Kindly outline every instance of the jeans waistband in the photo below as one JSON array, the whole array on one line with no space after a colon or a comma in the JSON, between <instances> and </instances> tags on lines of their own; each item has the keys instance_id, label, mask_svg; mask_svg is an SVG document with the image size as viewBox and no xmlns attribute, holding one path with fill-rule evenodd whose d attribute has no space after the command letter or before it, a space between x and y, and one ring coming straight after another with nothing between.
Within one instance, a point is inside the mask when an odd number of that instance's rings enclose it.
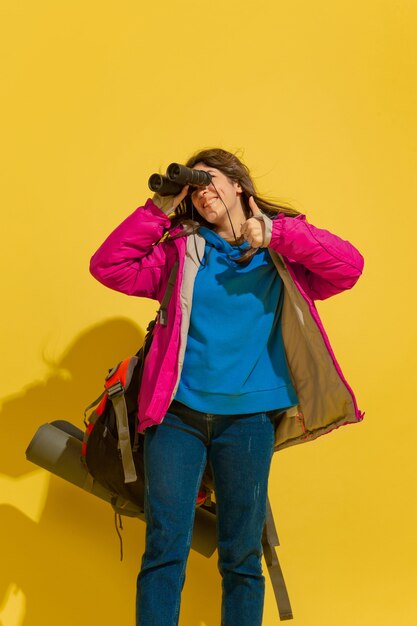
<instances>
[{"instance_id":1,"label":"jeans waistband","mask_svg":"<svg viewBox=\"0 0 417 626\"><path fill-rule=\"evenodd\" d=\"M212 414L199 411L191 408L178 401L174 400L170 404L167 414L172 413L184 423L199 432L207 443L210 438L211 426L211 422L220 422L224 420L228 420L232 421L236 419L243 419L263 413L269 418L272 423L276 426L282 413L286 410L285 408L264 412L260 411L253 413L232 415ZM165 419L166 425L169 425L169 419Z\"/></svg>"}]
</instances>

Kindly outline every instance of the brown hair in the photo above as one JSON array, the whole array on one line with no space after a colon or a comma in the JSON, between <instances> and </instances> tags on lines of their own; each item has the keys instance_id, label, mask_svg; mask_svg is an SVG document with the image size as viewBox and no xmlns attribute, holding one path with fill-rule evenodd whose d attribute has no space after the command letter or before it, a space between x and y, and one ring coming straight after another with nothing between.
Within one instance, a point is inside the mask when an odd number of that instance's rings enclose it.
<instances>
[{"instance_id":1,"label":"brown hair","mask_svg":"<svg viewBox=\"0 0 417 626\"><path fill-rule=\"evenodd\" d=\"M212 167L219 170L228 177L230 181L239 183L242 188L241 200L244 213L247 219L253 215L249 205L249 199L252 195L260 210L268 216L273 217L282 212L287 216L294 217L300 213L289 205L267 199L258 195L248 168L236 155L225 150L217 148L212 148L199 151L187 160L186 166L193 168L198 163L203 163L208 167ZM172 221L172 227L182 224L184 228L181 233L172 237L185 236L195 233L201 225L213 228L198 212L194 210L191 198L191 193L189 193L175 211ZM256 250L251 248L240 257L240 261L245 261L252 257Z\"/></svg>"}]
</instances>

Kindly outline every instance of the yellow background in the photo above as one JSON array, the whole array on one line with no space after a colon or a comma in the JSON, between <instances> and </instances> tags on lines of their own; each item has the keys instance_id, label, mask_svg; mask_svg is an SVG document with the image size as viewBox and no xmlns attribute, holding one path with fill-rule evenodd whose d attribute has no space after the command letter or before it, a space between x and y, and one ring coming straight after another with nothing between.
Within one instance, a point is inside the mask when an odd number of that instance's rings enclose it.
<instances>
[{"instance_id":1,"label":"yellow background","mask_svg":"<svg viewBox=\"0 0 417 626\"><path fill-rule=\"evenodd\" d=\"M82 410L100 391L105 370L138 347L155 304L109 291L88 276L88 258L114 226L146 199L148 174L184 159L196 149L212 145L241 151L262 192L290 201L314 223L352 241L366 256L366 271L354 290L317 305L340 363L366 415L363 423L345 427L315 442L286 450L274 456L270 485L270 496L282 545L278 550L298 626L408 626L417 621L416 590L415 401L416 373L416 177L417 131L416 44L417 6L414 0L309 0L242 2L236 0L140 2L136 1L5 2L1 18L2 147L1 338L2 349L0 490L1 524L0 623L4 626L65 626L95 624L134 624L135 580L144 541L144 523L127 519L124 532L125 560L120 564L111 508L60 479L49 476L25 460L24 451L38 425L61 417L82 426ZM181 626L219 626L220 585L215 556L208 560L192 551L183 596ZM279 622L268 579L263 625Z\"/></svg>"}]
</instances>

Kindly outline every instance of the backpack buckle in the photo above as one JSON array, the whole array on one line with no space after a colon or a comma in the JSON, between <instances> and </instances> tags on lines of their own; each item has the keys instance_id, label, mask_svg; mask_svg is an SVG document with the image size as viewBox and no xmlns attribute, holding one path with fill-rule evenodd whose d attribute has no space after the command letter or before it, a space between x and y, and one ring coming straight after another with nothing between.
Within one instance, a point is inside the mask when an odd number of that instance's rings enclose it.
<instances>
[{"instance_id":1,"label":"backpack buckle","mask_svg":"<svg viewBox=\"0 0 417 626\"><path fill-rule=\"evenodd\" d=\"M111 386L107 388L107 392L108 396L110 399L116 396L121 395L125 392L124 388L120 381L118 381Z\"/></svg>"},{"instance_id":2,"label":"backpack buckle","mask_svg":"<svg viewBox=\"0 0 417 626\"><path fill-rule=\"evenodd\" d=\"M167 310L164 308L160 308L158 312L158 320L160 324L160 325L165 326L167 325L167 318L168 318L167 314Z\"/></svg>"}]
</instances>

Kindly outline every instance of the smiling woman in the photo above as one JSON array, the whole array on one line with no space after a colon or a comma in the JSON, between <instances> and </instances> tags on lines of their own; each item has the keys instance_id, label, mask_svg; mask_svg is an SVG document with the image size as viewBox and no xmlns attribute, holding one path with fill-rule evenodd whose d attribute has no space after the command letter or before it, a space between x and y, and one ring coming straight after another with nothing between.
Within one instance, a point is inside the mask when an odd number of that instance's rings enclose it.
<instances>
[{"instance_id":1,"label":"smiling woman","mask_svg":"<svg viewBox=\"0 0 417 626\"><path fill-rule=\"evenodd\" d=\"M208 167L202 162L196 164L195 168L207 171L211 176L211 184L208 186L195 188L191 193L191 197L193 205L198 212L204 219L215 227L217 233L226 239L231 239L236 231L238 224L242 225L246 220L241 200L242 188L238 182L230 180L224 173L217 169Z\"/></svg>"},{"instance_id":2,"label":"smiling woman","mask_svg":"<svg viewBox=\"0 0 417 626\"><path fill-rule=\"evenodd\" d=\"M239 160L237 156L225 150L213 148L198 152L187 161L187 167L204 170L210 173L212 180L210 185L205 187L186 188L167 205L166 199L160 198L156 193L154 200L165 212L167 206L176 213L171 226L182 224L187 235L195 233L203 225L213 228L229 242L239 244L245 240L251 245L241 256L242 262L249 260L259 246L265 245L266 231L263 223L263 215L274 217L280 212L287 216L295 216L300 214L290 206L270 201L258 195L247 166Z\"/></svg>"},{"instance_id":3,"label":"smiling woman","mask_svg":"<svg viewBox=\"0 0 417 626\"><path fill-rule=\"evenodd\" d=\"M183 188L179 195L149 199L113 231L91 259L91 273L106 286L130 295L162 300L174 264L180 262L165 324L158 323L145 363L139 398L139 430L144 433L146 544L137 584L137 626L173 626L178 624L181 593L190 546L197 495L206 465L211 469L216 497L219 567L223 585L222 626L261 626L265 588L261 560L269 471L274 450L311 440L343 424L361 421L362 414L333 354L313 302L351 288L362 274L363 258L349 242L312 225L296 211L265 200L257 194L247 168L234 154L218 149L201 151L189 160L186 166L210 172L211 180L205 187ZM171 504L174 492L181 508Z\"/></svg>"}]
</instances>

